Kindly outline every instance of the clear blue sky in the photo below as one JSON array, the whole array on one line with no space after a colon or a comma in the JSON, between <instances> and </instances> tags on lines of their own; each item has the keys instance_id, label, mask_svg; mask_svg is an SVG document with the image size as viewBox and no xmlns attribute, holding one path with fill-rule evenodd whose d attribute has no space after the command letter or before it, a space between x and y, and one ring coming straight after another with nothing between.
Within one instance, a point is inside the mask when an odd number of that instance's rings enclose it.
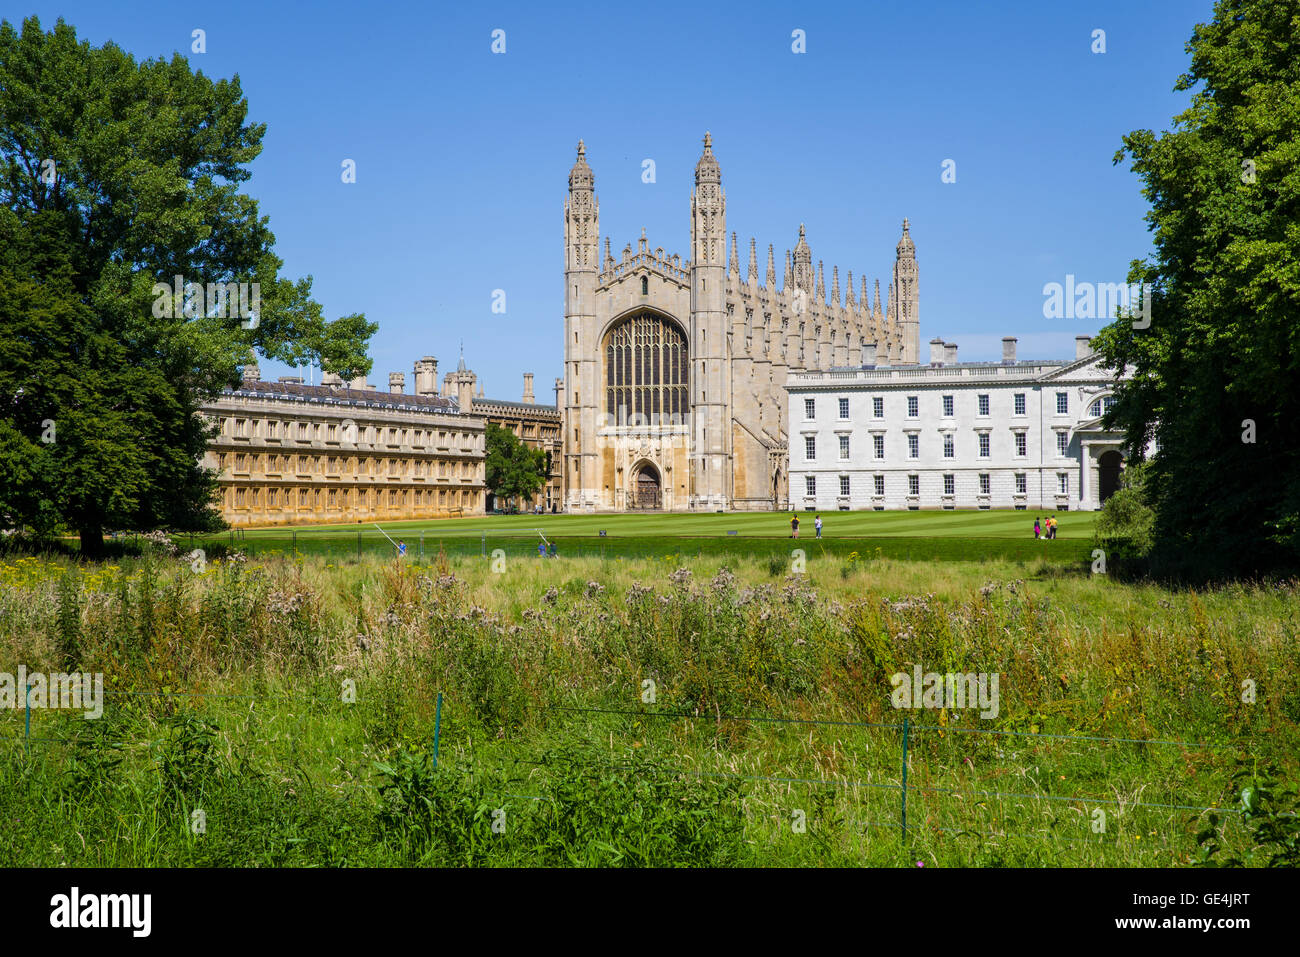
<instances>
[{"instance_id":1,"label":"clear blue sky","mask_svg":"<svg viewBox=\"0 0 1300 957\"><path fill-rule=\"evenodd\" d=\"M140 59L183 52L208 76L240 76L253 120L270 126L247 188L269 219L289 276L313 274L315 294L330 318L359 310L378 323L370 381L381 384L425 353L438 356L441 373L455 366L459 340L489 397L518 399L524 370L536 373L538 400L554 399L549 385L562 370L562 204L578 138L585 139L600 201L601 227L617 251L646 229L651 248L689 254L689 199L703 132L711 130L728 200L727 227L739 233L742 262L755 235L763 272L767 243L775 244L778 268L804 222L814 259L855 273L888 283L902 218L910 217L920 270L921 337L956 341L963 359L996 358L1001 335L1019 335L1021 358L1071 357L1073 335L1093 333L1100 322L1042 318L1044 282L1123 282L1129 262L1151 251L1138 179L1111 160L1124 133L1137 128L1167 129L1188 98L1171 89L1189 62L1184 47L1195 23L1211 17L1212 0L1057 2L617 3L555 6L535 3L133 2L16 0L2 16L15 22L34 12L47 28L61 15L95 45L111 39ZM195 28L206 30L206 54L189 53ZM341 183L342 160L356 160L357 183ZM491 53L491 32L506 30L506 54ZM956 161L957 183L941 183L943 160ZM1091 53L1093 29L1105 29L1106 53ZM505 315L491 313L492 291L508 295ZM791 52L794 29L805 30L807 53ZM645 158L656 162L657 183L641 182ZM264 362L264 378L290 371Z\"/></svg>"}]
</instances>

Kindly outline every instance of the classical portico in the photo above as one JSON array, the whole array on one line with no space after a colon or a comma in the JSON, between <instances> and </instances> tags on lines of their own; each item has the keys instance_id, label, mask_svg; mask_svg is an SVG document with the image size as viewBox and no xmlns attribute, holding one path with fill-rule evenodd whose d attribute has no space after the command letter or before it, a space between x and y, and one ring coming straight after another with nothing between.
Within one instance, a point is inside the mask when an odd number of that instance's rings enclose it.
<instances>
[{"instance_id":1,"label":"classical portico","mask_svg":"<svg viewBox=\"0 0 1300 957\"><path fill-rule=\"evenodd\" d=\"M1126 464L1123 452L1124 438L1123 433L1104 429L1100 417L1081 424L1074 430L1081 450L1080 465L1080 507L1089 510L1099 509L1106 499L1118 489L1120 476Z\"/></svg>"}]
</instances>

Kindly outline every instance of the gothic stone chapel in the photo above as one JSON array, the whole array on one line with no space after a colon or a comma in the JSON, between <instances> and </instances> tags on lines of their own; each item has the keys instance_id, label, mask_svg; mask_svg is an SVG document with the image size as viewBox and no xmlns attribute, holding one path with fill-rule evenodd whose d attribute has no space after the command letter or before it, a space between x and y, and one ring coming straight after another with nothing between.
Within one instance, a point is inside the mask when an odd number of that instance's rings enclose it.
<instances>
[{"instance_id":1,"label":"gothic stone chapel","mask_svg":"<svg viewBox=\"0 0 1300 957\"><path fill-rule=\"evenodd\" d=\"M786 251L781 288L777 288L773 246L768 247L765 275L759 273L755 241L751 238L747 268L743 273L733 232L727 257L726 196L707 132L691 198L690 259L649 248L643 231L635 252L629 243L616 261L606 237L603 260L599 248L599 206L584 144L580 140L565 205L564 498L569 511L768 509L784 507L788 499L787 373L918 362L919 350L918 275L915 250L905 219L886 299L882 302L878 278L871 297L864 275L857 296L851 271L842 299L838 267L833 267L829 300L821 261L814 268L803 225L793 252Z\"/></svg>"}]
</instances>

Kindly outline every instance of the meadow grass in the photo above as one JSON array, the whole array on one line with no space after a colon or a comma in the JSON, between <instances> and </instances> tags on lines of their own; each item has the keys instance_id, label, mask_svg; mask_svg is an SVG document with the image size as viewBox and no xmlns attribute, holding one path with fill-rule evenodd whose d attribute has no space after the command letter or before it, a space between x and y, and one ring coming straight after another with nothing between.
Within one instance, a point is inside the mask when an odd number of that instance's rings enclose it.
<instances>
[{"instance_id":1,"label":"meadow grass","mask_svg":"<svg viewBox=\"0 0 1300 957\"><path fill-rule=\"evenodd\" d=\"M200 574L179 556L77 566L61 558L0 561L0 669L103 671L109 693L102 720L35 710L28 743L21 710L0 713L0 852L8 862L41 866L258 865L940 865L1180 866L1192 860L1207 806L1227 809L1226 840L1247 854L1252 840L1232 813L1237 762L1279 766L1294 777L1300 700L1296 585L1271 583L1194 592L1124 584L1046 559L922 562L808 549L802 573L792 574L788 544L773 556L492 558L426 553L425 562L278 554L209 562ZM890 705L890 676L920 662L927 671L998 673L1001 702L995 721L957 710L901 712ZM907 836L901 830L902 717L908 717ZM1254 704L1241 700L1246 680L1259 687ZM355 703L344 703L345 681L355 683Z\"/></svg>"}]
</instances>

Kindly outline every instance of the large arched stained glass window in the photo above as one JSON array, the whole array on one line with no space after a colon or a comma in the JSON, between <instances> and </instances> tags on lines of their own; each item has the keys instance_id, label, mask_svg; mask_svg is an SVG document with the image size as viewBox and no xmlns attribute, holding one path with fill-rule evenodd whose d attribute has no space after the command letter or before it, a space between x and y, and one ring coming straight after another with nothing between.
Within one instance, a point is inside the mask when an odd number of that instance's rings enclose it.
<instances>
[{"instance_id":1,"label":"large arched stained glass window","mask_svg":"<svg viewBox=\"0 0 1300 957\"><path fill-rule=\"evenodd\" d=\"M605 342L606 411L619 424L631 423L633 416L645 417L638 421L662 422L671 417L682 422L688 411L688 360L686 340L679 328L670 321L652 314L642 314L623 321L610 331Z\"/></svg>"}]
</instances>

